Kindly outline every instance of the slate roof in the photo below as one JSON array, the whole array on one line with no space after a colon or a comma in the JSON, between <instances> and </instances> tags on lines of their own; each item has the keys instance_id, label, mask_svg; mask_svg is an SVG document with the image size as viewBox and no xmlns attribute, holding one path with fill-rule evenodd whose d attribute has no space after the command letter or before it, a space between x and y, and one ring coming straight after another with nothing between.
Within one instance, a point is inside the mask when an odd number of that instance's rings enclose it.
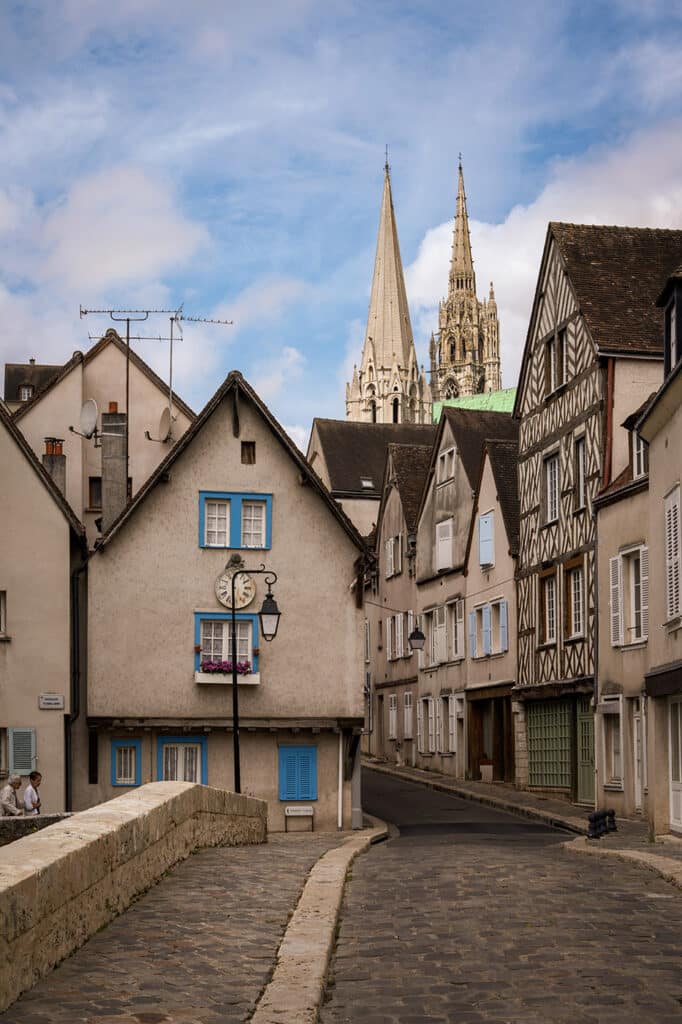
<instances>
[{"instance_id":1,"label":"slate roof","mask_svg":"<svg viewBox=\"0 0 682 1024\"><path fill-rule=\"evenodd\" d=\"M548 225L561 253L583 315L599 352L624 355L633 354L663 356L663 316L655 304L668 279L679 266L682 255L682 230L676 230L572 224L553 222Z\"/></svg>"},{"instance_id":2,"label":"slate roof","mask_svg":"<svg viewBox=\"0 0 682 1024\"><path fill-rule=\"evenodd\" d=\"M487 441L486 446L495 483L499 502L512 555L516 555L518 551L520 510L518 488L518 444L514 441Z\"/></svg>"},{"instance_id":3,"label":"slate roof","mask_svg":"<svg viewBox=\"0 0 682 1024\"><path fill-rule=\"evenodd\" d=\"M379 424L316 418L312 424L317 431L329 475L331 492L336 496L353 496L380 499L389 443L416 445L431 445L435 437L437 427L427 424ZM373 488L362 488L361 478L371 479Z\"/></svg>"},{"instance_id":4,"label":"slate roof","mask_svg":"<svg viewBox=\"0 0 682 1024\"><path fill-rule=\"evenodd\" d=\"M25 384L32 385L34 389L34 394L44 388L46 384L56 376L61 369L61 365L29 363L6 363L5 367L4 380L4 402L19 402L19 388Z\"/></svg>"},{"instance_id":5,"label":"slate roof","mask_svg":"<svg viewBox=\"0 0 682 1024\"><path fill-rule=\"evenodd\" d=\"M509 413L446 407L443 412L443 418L450 424L462 463L473 491L478 488L483 450L485 443L494 440L518 442L518 423Z\"/></svg>"},{"instance_id":6,"label":"slate roof","mask_svg":"<svg viewBox=\"0 0 682 1024\"><path fill-rule=\"evenodd\" d=\"M420 505L424 485L427 478L432 455L432 445L410 445L391 443L388 446L388 453L395 476L396 485L399 493L408 532L416 532Z\"/></svg>"}]
</instances>

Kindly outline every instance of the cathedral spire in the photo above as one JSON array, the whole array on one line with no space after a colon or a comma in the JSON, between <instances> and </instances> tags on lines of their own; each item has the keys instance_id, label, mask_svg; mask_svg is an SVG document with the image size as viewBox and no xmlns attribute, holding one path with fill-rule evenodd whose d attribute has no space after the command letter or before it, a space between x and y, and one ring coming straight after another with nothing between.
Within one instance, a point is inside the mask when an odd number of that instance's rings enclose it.
<instances>
[{"instance_id":1,"label":"cathedral spire","mask_svg":"<svg viewBox=\"0 0 682 1024\"><path fill-rule=\"evenodd\" d=\"M458 177L458 188L449 283L449 290L450 296L455 292L467 292L475 295L476 287L471 249L462 164L460 155Z\"/></svg>"}]
</instances>

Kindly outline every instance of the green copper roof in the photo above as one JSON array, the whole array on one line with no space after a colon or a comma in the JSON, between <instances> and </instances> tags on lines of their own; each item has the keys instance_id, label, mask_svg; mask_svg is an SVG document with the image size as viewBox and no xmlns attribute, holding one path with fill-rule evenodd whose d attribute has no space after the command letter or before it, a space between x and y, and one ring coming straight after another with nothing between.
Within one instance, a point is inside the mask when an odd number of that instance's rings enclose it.
<instances>
[{"instance_id":1,"label":"green copper roof","mask_svg":"<svg viewBox=\"0 0 682 1024\"><path fill-rule=\"evenodd\" d=\"M509 413L513 411L516 393L516 388L509 388L504 390L461 397L433 403L433 422L438 424L443 407L447 406Z\"/></svg>"}]
</instances>

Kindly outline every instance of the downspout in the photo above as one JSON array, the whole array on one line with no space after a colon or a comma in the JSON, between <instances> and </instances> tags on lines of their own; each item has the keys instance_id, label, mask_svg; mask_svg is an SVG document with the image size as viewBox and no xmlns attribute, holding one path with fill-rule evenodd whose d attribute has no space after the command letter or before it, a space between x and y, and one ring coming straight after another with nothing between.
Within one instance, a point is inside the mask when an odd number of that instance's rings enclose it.
<instances>
[{"instance_id":1,"label":"downspout","mask_svg":"<svg viewBox=\"0 0 682 1024\"><path fill-rule=\"evenodd\" d=\"M70 573L70 652L71 675L70 696L70 712L64 716L65 795L65 811L72 811L72 726L80 714L81 669L80 626L80 578L87 568L87 561L83 563Z\"/></svg>"},{"instance_id":2,"label":"downspout","mask_svg":"<svg viewBox=\"0 0 682 1024\"><path fill-rule=\"evenodd\" d=\"M337 820L337 827L340 832L343 828L343 732L339 729L338 762L338 797Z\"/></svg>"},{"instance_id":3,"label":"downspout","mask_svg":"<svg viewBox=\"0 0 682 1024\"><path fill-rule=\"evenodd\" d=\"M607 486L611 481L613 438L613 414L615 359L609 359L607 366L606 422L605 433L606 431L606 440L604 464L603 479L602 486Z\"/></svg>"},{"instance_id":4,"label":"downspout","mask_svg":"<svg viewBox=\"0 0 682 1024\"><path fill-rule=\"evenodd\" d=\"M594 767L595 795L595 810L598 806L598 783L599 779L598 764L596 756L597 736L597 724L598 720L597 709L599 701L599 621L598 550L598 513L593 504L592 510L594 543L594 567L593 571L594 579L593 592L595 596L593 615L593 693L594 715L594 747L595 763Z\"/></svg>"}]
</instances>

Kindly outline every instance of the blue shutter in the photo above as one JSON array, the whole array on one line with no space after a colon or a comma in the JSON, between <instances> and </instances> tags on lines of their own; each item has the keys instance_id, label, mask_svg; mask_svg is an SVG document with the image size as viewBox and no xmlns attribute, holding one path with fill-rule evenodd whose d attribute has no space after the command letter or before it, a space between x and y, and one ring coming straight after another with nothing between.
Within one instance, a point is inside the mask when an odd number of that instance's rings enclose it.
<instances>
[{"instance_id":1,"label":"blue shutter","mask_svg":"<svg viewBox=\"0 0 682 1024\"><path fill-rule=\"evenodd\" d=\"M476 613L473 611L469 613L469 645L470 657L474 658L476 655Z\"/></svg>"},{"instance_id":2,"label":"blue shutter","mask_svg":"<svg viewBox=\"0 0 682 1024\"><path fill-rule=\"evenodd\" d=\"M299 748L299 767L300 771L299 780L299 795L298 799L305 800L317 800L317 748L312 746L305 748Z\"/></svg>"},{"instance_id":3,"label":"blue shutter","mask_svg":"<svg viewBox=\"0 0 682 1024\"><path fill-rule=\"evenodd\" d=\"M292 800L297 799L297 761L296 748L290 747L279 747L279 800Z\"/></svg>"},{"instance_id":4,"label":"blue shutter","mask_svg":"<svg viewBox=\"0 0 682 1024\"><path fill-rule=\"evenodd\" d=\"M501 601L499 610L500 620L500 650L503 652L508 650L508 638L507 615L507 601Z\"/></svg>"},{"instance_id":5,"label":"blue shutter","mask_svg":"<svg viewBox=\"0 0 682 1024\"><path fill-rule=\"evenodd\" d=\"M489 565L494 563L493 515L493 513L489 513L484 515L479 516L479 565Z\"/></svg>"},{"instance_id":6,"label":"blue shutter","mask_svg":"<svg viewBox=\"0 0 682 1024\"><path fill-rule=\"evenodd\" d=\"M487 604L482 607L482 640L483 654L488 656L491 652L491 606Z\"/></svg>"},{"instance_id":7,"label":"blue shutter","mask_svg":"<svg viewBox=\"0 0 682 1024\"><path fill-rule=\"evenodd\" d=\"M313 746L306 747L298 746L281 746L279 750L279 800L317 800L317 748Z\"/></svg>"}]
</instances>

